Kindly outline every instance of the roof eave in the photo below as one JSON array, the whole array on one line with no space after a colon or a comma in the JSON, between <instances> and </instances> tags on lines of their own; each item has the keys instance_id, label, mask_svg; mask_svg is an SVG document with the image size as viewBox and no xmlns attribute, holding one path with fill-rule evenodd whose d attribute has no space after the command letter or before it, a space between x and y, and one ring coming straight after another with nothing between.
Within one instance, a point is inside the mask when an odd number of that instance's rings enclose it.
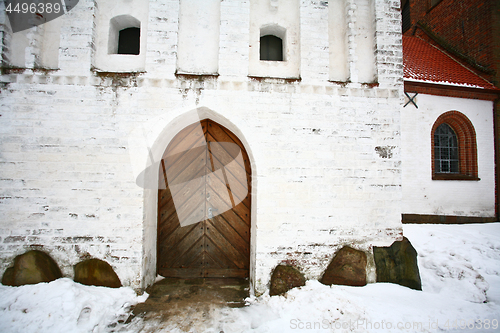
<instances>
[{"instance_id":1,"label":"roof eave","mask_svg":"<svg viewBox=\"0 0 500 333\"><path fill-rule=\"evenodd\" d=\"M447 85L430 82L421 82L409 81L405 79L404 84L404 92L409 92L418 93L441 96L485 100L494 101L500 98L500 89L479 88L473 87L461 86Z\"/></svg>"}]
</instances>

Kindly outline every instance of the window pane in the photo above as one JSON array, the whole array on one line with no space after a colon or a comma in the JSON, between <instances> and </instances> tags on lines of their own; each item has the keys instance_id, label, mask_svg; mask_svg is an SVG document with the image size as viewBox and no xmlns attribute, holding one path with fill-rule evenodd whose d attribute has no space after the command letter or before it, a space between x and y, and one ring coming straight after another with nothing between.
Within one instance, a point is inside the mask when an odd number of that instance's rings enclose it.
<instances>
[{"instance_id":1,"label":"window pane","mask_svg":"<svg viewBox=\"0 0 500 333\"><path fill-rule=\"evenodd\" d=\"M118 52L116 53L120 54L139 55L140 51L140 28L130 27L132 28L127 28L119 31Z\"/></svg>"},{"instance_id":2,"label":"window pane","mask_svg":"<svg viewBox=\"0 0 500 333\"><path fill-rule=\"evenodd\" d=\"M457 160L458 162L458 148L451 148L450 151L450 158L454 160Z\"/></svg>"},{"instance_id":3,"label":"window pane","mask_svg":"<svg viewBox=\"0 0 500 333\"><path fill-rule=\"evenodd\" d=\"M455 134L453 133L451 144L452 147L458 147L457 138Z\"/></svg>"},{"instance_id":4,"label":"window pane","mask_svg":"<svg viewBox=\"0 0 500 333\"><path fill-rule=\"evenodd\" d=\"M440 137L437 133L437 130L434 136L434 146L437 147L441 146L440 141Z\"/></svg>"},{"instance_id":5,"label":"window pane","mask_svg":"<svg viewBox=\"0 0 500 333\"><path fill-rule=\"evenodd\" d=\"M443 123L435 130L434 137L434 148L435 168L435 172L442 173L459 173L459 153L457 136L451 127L447 124Z\"/></svg>"},{"instance_id":6,"label":"window pane","mask_svg":"<svg viewBox=\"0 0 500 333\"><path fill-rule=\"evenodd\" d=\"M441 162L441 172L445 172L446 173L450 172L449 161L443 160Z\"/></svg>"},{"instance_id":7,"label":"window pane","mask_svg":"<svg viewBox=\"0 0 500 333\"><path fill-rule=\"evenodd\" d=\"M454 161L450 161L450 172L454 173L458 173L459 172L458 161L458 160Z\"/></svg>"},{"instance_id":8,"label":"window pane","mask_svg":"<svg viewBox=\"0 0 500 333\"><path fill-rule=\"evenodd\" d=\"M283 61L283 44L282 39L276 36L271 35L267 35L260 38L260 60L275 61Z\"/></svg>"}]
</instances>

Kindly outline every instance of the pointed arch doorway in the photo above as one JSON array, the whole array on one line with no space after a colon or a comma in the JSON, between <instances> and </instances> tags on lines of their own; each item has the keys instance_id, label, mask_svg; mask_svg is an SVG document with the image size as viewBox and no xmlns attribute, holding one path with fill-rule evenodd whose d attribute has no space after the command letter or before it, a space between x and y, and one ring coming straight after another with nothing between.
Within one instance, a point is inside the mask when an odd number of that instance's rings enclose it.
<instances>
[{"instance_id":1,"label":"pointed arch doorway","mask_svg":"<svg viewBox=\"0 0 500 333\"><path fill-rule=\"evenodd\" d=\"M251 198L251 169L249 157L242 143L233 133L223 126L208 118L183 129L172 139L164 152L159 172L158 209L157 272L164 277L192 278L197 277L211 278L220 277L232 277L245 278L249 277L250 256Z\"/></svg>"}]
</instances>

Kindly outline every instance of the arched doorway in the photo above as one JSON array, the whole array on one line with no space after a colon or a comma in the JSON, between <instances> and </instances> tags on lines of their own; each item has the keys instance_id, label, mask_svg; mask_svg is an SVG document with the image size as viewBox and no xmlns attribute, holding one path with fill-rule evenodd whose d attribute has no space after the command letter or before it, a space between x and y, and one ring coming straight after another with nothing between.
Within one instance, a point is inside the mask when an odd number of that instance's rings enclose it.
<instances>
[{"instance_id":1,"label":"arched doorway","mask_svg":"<svg viewBox=\"0 0 500 333\"><path fill-rule=\"evenodd\" d=\"M240 140L228 129L208 118L182 129L170 142L163 155L159 171L158 214L157 269L159 274L166 277L190 278L195 277L234 277L245 278L249 276L250 255L251 197L251 168L249 158Z\"/></svg>"}]
</instances>

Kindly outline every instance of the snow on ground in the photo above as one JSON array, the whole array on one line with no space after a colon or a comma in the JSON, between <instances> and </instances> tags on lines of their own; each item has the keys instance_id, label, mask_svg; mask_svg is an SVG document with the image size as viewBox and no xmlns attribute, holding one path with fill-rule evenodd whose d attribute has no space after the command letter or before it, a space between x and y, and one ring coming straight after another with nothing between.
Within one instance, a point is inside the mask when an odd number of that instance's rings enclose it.
<instances>
[{"instance_id":1,"label":"snow on ground","mask_svg":"<svg viewBox=\"0 0 500 333\"><path fill-rule=\"evenodd\" d=\"M67 278L62 278L51 282L19 287L9 287L0 285L0 332L6 333L17 332L107 332L105 331L119 322L126 320L131 306L147 300L147 294L138 297L133 289L127 287L117 288L110 288L80 285Z\"/></svg>"},{"instance_id":2,"label":"snow on ground","mask_svg":"<svg viewBox=\"0 0 500 333\"><path fill-rule=\"evenodd\" d=\"M370 284L364 287L325 286L316 281L308 281L305 287L293 289L285 296L264 296L249 298L247 307L237 309L215 308L208 314L187 313L167 322L154 321L142 322L140 318L135 318L130 324L112 324L124 318L129 306L140 300L130 288L111 289L78 285L67 279L61 279L48 284L19 287L0 286L0 332L7 332L139 332L181 332L188 327L190 332L273 332L460 332L500 332L500 223L467 225L404 225L404 234L418 251L418 261L422 282L423 291L416 291L397 285L385 283Z\"/></svg>"}]
</instances>

